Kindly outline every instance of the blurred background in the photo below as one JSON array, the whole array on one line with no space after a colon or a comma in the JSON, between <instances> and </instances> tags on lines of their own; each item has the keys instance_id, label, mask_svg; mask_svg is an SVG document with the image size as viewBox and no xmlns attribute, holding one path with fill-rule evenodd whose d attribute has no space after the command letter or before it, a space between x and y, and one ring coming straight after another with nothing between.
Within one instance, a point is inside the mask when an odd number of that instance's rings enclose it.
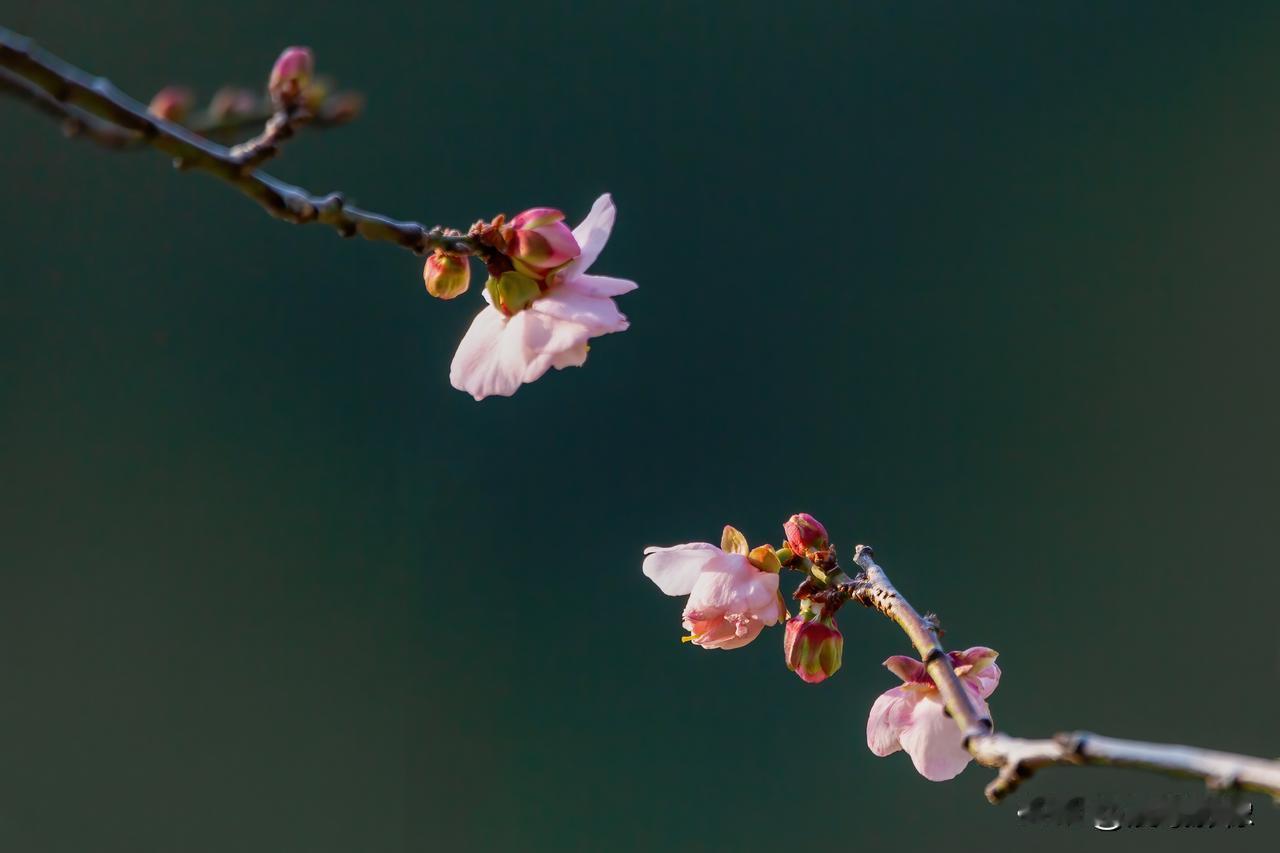
<instances>
[{"instance_id":1,"label":"blurred background","mask_svg":"<svg viewBox=\"0 0 1280 853\"><path fill-rule=\"evenodd\" d=\"M783 667L780 629L732 655L679 644L681 599L665 598L640 572L643 547L710 539L731 522L756 543L782 540L781 521L800 509L822 518L845 554L864 541L916 605L941 613L949 646L993 645L1006 675L992 702L998 727L1032 737L1067 728L1279 755L1280 639L1275 617L1277 274L1280 269L1280 7L1270 3L689 3L383 4L0 1L0 21L145 101L163 85L260 84L283 45L311 44L322 71L368 94L367 114L349 128L303 134L270 172L396 216L465 227L478 217L554 204L576 223L601 191L614 192L619 223L595 270L640 282L620 303L633 329L595 341L588 364L478 404L448 385L448 363L481 298L434 302L422 290L421 260L395 248L279 223L212 178L177 175L157 152L111 153L62 137L48 118L0 98L0 396L3 594L0 598L0 849L20 851L774 850L793 843L852 849L1035 845L1045 851L1076 849L1093 831L1022 826L1014 813L1034 795L1198 796L1200 786L1116 770L1059 770L1041 775L1000 808L981 799L990 772L972 766L949 785L922 780L904 755L876 759L864 744L870 703L896 681L879 663L909 648L890 622L853 606L842 613L846 663L834 680L809 687ZM1274 845L1280 811L1256 796L1253 830L1122 831L1107 837L1126 850Z\"/></svg>"}]
</instances>

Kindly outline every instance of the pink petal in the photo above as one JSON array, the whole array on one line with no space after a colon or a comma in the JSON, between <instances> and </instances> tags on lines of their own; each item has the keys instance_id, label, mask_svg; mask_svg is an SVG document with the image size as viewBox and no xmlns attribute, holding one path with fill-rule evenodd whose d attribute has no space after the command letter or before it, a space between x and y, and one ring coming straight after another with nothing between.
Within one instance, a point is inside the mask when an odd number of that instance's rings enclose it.
<instances>
[{"instance_id":1,"label":"pink petal","mask_svg":"<svg viewBox=\"0 0 1280 853\"><path fill-rule=\"evenodd\" d=\"M612 297L621 295L637 289L638 284L633 281L605 276L580 274L563 281L563 287L589 296L604 297Z\"/></svg>"},{"instance_id":2,"label":"pink petal","mask_svg":"<svg viewBox=\"0 0 1280 853\"><path fill-rule=\"evenodd\" d=\"M880 695L873 704L867 723L867 741L869 749L878 756L887 756L901 749L899 739L901 732L910 724L912 708L919 702L923 694L900 687L895 687Z\"/></svg>"},{"instance_id":3,"label":"pink petal","mask_svg":"<svg viewBox=\"0 0 1280 853\"><path fill-rule=\"evenodd\" d=\"M930 781L945 781L955 777L962 771L971 759L970 754L963 748L961 732L955 721L946 716L943 703L936 694L925 694L912 710L910 723L902 732L899 739L902 747L910 756L918 772Z\"/></svg>"},{"instance_id":4,"label":"pink petal","mask_svg":"<svg viewBox=\"0 0 1280 853\"><path fill-rule=\"evenodd\" d=\"M665 595L686 595L691 592L702 570L722 553L719 548L708 543L691 543L666 548L650 547L645 549L645 559L643 563L643 573L657 584Z\"/></svg>"},{"instance_id":5,"label":"pink petal","mask_svg":"<svg viewBox=\"0 0 1280 853\"><path fill-rule=\"evenodd\" d=\"M717 640L714 645L703 643L699 644L709 648L716 648L724 650L729 650L743 647L757 638L765 626L764 621L752 616L738 618L726 617L725 624L731 627L732 631L730 636Z\"/></svg>"},{"instance_id":6,"label":"pink petal","mask_svg":"<svg viewBox=\"0 0 1280 853\"><path fill-rule=\"evenodd\" d=\"M771 606L776 614L776 596L779 579L777 574L762 572L751 565L745 556L720 552L703 569L690 593L688 608L713 612L755 612Z\"/></svg>"},{"instance_id":7,"label":"pink petal","mask_svg":"<svg viewBox=\"0 0 1280 853\"><path fill-rule=\"evenodd\" d=\"M720 649L725 644L736 639L736 633L733 626L721 617L713 618L692 623L686 621L685 627L693 636L692 643L705 649Z\"/></svg>"},{"instance_id":8,"label":"pink petal","mask_svg":"<svg viewBox=\"0 0 1280 853\"><path fill-rule=\"evenodd\" d=\"M576 292L566 287L559 287L533 303L528 310L562 322L577 324L586 327L592 336L626 330L630 325L611 298L595 297Z\"/></svg>"},{"instance_id":9,"label":"pink petal","mask_svg":"<svg viewBox=\"0 0 1280 853\"><path fill-rule=\"evenodd\" d=\"M458 347L451 365L450 380L453 387L471 394L478 401L489 395L509 396L514 393L522 382L527 363L524 347L520 343L520 329L512 327L516 320L509 320L497 310L487 306L478 313Z\"/></svg>"},{"instance_id":10,"label":"pink petal","mask_svg":"<svg viewBox=\"0 0 1280 853\"><path fill-rule=\"evenodd\" d=\"M990 696L998 685L1002 673L999 666L993 663L980 670L972 671L961 680L975 687L980 697L984 699Z\"/></svg>"},{"instance_id":11,"label":"pink petal","mask_svg":"<svg viewBox=\"0 0 1280 853\"><path fill-rule=\"evenodd\" d=\"M896 675L905 683L919 683L929 681L925 666L919 659L902 655L896 655L884 660L883 665Z\"/></svg>"},{"instance_id":12,"label":"pink petal","mask_svg":"<svg viewBox=\"0 0 1280 853\"><path fill-rule=\"evenodd\" d=\"M596 200L587 216L573 231L573 235L581 249L581 254L565 268L565 276L584 273L598 257L609 237L615 220L616 212L610 194L605 193Z\"/></svg>"},{"instance_id":13,"label":"pink petal","mask_svg":"<svg viewBox=\"0 0 1280 853\"><path fill-rule=\"evenodd\" d=\"M950 653L956 666L968 664L975 669L981 669L995 661L998 657L998 652L988 647L980 646L974 646L964 650Z\"/></svg>"},{"instance_id":14,"label":"pink petal","mask_svg":"<svg viewBox=\"0 0 1280 853\"><path fill-rule=\"evenodd\" d=\"M969 666L962 676L962 680L976 689L980 697L984 699L993 693L1001 678L1001 669L995 662L998 656L998 652L988 647L976 646L953 654L953 659L957 666L957 673L964 666Z\"/></svg>"},{"instance_id":15,"label":"pink petal","mask_svg":"<svg viewBox=\"0 0 1280 853\"><path fill-rule=\"evenodd\" d=\"M577 346L557 354L552 359L552 365L557 369L564 369L568 367L578 367L584 364L588 354L588 346L585 342Z\"/></svg>"}]
</instances>

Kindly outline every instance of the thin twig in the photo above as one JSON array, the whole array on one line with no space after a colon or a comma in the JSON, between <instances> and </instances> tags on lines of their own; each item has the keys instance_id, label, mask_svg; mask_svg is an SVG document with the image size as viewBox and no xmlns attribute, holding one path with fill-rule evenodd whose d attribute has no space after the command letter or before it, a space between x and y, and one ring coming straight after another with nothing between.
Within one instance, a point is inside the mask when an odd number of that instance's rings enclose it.
<instances>
[{"instance_id":1,"label":"thin twig","mask_svg":"<svg viewBox=\"0 0 1280 853\"><path fill-rule=\"evenodd\" d=\"M60 122L64 133L69 137L84 137L104 147L114 149L125 149L135 147L142 142L142 137L135 133L128 132L113 124L100 119L74 107L60 103L48 95L45 91L34 86L24 79L0 67L0 89L22 100Z\"/></svg>"},{"instance_id":2,"label":"thin twig","mask_svg":"<svg viewBox=\"0 0 1280 853\"><path fill-rule=\"evenodd\" d=\"M926 666L949 713L963 733L965 746L978 763L998 770L997 778L986 787L986 797L995 804L1010 794L1038 768L1057 765L1126 767L1203 780L1213 790L1239 789L1266 793L1280 801L1280 761L1276 761L1185 746L1125 740L1081 732L1060 733L1051 739L1032 740L991 732L991 721L979 715L938 641L936 622L922 617L892 585L868 546L859 545L854 554L860 572L851 578L840 573L831 581L849 597L881 612L902 627Z\"/></svg>"},{"instance_id":3,"label":"thin twig","mask_svg":"<svg viewBox=\"0 0 1280 853\"><path fill-rule=\"evenodd\" d=\"M223 139L262 126L274 116L275 110L266 99L257 98L250 110L222 115L216 115L206 110L183 122L188 129L206 138ZM333 128L347 124L357 115L362 98L353 92L340 92L326 100L313 112L307 127L315 129Z\"/></svg>"},{"instance_id":4,"label":"thin twig","mask_svg":"<svg viewBox=\"0 0 1280 853\"><path fill-rule=\"evenodd\" d=\"M204 171L224 181L261 205L272 216L296 224L319 223L330 226L342 236L358 236L368 240L390 242L422 255L438 248L459 255L475 254L484 257L491 251L477 239L448 234L441 227L428 228L416 222L398 220L349 205L341 193L316 196L253 168L275 150L274 143L244 155L211 141L182 126L149 114L144 105L126 95L104 78L91 76L38 47L30 40L0 26L0 69L26 85L18 94L47 113L78 122L94 118L99 125L86 125L86 135L97 142L108 127L137 136L150 146L172 157L177 168Z\"/></svg>"},{"instance_id":5,"label":"thin twig","mask_svg":"<svg viewBox=\"0 0 1280 853\"><path fill-rule=\"evenodd\" d=\"M262 132L257 136L231 148L228 153L239 164L242 170L252 171L279 153L280 147L295 134L298 128L309 121L311 117L304 107L290 106L278 110L268 119Z\"/></svg>"}]
</instances>

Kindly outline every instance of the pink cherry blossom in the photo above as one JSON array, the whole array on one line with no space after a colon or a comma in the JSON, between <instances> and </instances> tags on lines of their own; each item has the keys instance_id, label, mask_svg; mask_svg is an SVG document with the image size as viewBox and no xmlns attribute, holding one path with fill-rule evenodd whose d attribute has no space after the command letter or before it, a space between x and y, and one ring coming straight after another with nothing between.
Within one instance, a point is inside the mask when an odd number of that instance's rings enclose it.
<instances>
[{"instance_id":1,"label":"pink cherry blossom","mask_svg":"<svg viewBox=\"0 0 1280 853\"><path fill-rule=\"evenodd\" d=\"M586 273L608 240L615 218L615 208L608 193L597 199L587 217L571 232L582 250L578 256L546 277L546 289L524 309L509 317L493 305L491 295L486 291L484 297L489 304L476 317L459 346L452 363L450 377L452 385L479 400L491 395L512 396L521 384L539 379L551 366L560 369L584 364L590 338L627 329L630 324L611 298L638 288L636 282Z\"/></svg>"},{"instance_id":2,"label":"pink cherry blossom","mask_svg":"<svg viewBox=\"0 0 1280 853\"><path fill-rule=\"evenodd\" d=\"M683 613L683 627L690 632L689 642L709 649L732 649L744 646L756 638L766 626L776 624L782 615L778 574L760 570L745 555L729 553L709 543L690 543L667 548L651 547L646 549L643 571L666 595L689 595Z\"/></svg>"},{"instance_id":3,"label":"pink cherry blossom","mask_svg":"<svg viewBox=\"0 0 1280 853\"><path fill-rule=\"evenodd\" d=\"M904 683L883 693L873 704L867 724L867 743L872 752L879 756L886 756L902 749L909 754L917 771L926 778L935 781L949 780L960 773L972 757L963 747L961 730L945 713L945 708L936 686L920 660L905 656L892 656L883 663ZM998 654L988 647L973 647L961 652L949 652L951 662L980 714L990 716L990 710L985 700L995 690L1001 675L1000 669L994 662Z\"/></svg>"}]
</instances>

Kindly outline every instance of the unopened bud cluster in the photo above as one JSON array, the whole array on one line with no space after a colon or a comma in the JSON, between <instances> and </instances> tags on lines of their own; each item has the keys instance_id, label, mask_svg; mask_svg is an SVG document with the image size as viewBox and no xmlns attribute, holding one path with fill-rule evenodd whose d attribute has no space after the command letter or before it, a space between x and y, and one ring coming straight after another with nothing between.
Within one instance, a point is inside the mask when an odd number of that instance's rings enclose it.
<instances>
[{"instance_id":1,"label":"unopened bud cluster","mask_svg":"<svg viewBox=\"0 0 1280 853\"><path fill-rule=\"evenodd\" d=\"M581 248L571 229L564 222L565 215L557 209L542 207L526 210L507 222L502 214L487 222L482 221L475 224L468 235L474 242L488 251L487 263L490 273L485 286L490 304L509 318L524 310L556 285L559 273L581 254ZM431 260L426 271L429 293L440 295L431 286ZM458 276L465 281L465 276L459 272ZM435 274L444 275L444 269Z\"/></svg>"},{"instance_id":2,"label":"unopened bud cluster","mask_svg":"<svg viewBox=\"0 0 1280 853\"><path fill-rule=\"evenodd\" d=\"M341 124L356 118L363 109L364 99L359 93L347 91L334 92L332 81L316 76L314 58L308 47L288 47L275 60L269 75L266 94L235 86L224 86L216 91L203 109L205 124L234 123L238 120L286 109L294 110L299 121L319 116L328 124ZM154 95L148 107L149 114L167 121L182 123L193 117L195 94L186 87L173 85L164 87Z\"/></svg>"}]
</instances>

